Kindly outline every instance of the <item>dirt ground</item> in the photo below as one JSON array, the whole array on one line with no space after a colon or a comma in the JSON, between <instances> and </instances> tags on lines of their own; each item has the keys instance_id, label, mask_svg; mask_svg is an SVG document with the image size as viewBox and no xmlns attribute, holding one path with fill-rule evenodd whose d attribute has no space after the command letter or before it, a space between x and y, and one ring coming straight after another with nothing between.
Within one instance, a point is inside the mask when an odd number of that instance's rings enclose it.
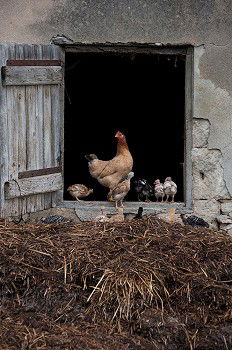
<instances>
[{"instance_id":1,"label":"dirt ground","mask_svg":"<svg viewBox=\"0 0 232 350\"><path fill-rule=\"evenodd\" d=\"M122 223L63 223L50 225L44 224L27 224L21 225L0 223L0 294L1 298L0 311L0 350L17 349L37 349L140 350L219 350L232 348L232 237L207 229L167 223L159 219L148 218Z\"/></svg>"}]
</instances>

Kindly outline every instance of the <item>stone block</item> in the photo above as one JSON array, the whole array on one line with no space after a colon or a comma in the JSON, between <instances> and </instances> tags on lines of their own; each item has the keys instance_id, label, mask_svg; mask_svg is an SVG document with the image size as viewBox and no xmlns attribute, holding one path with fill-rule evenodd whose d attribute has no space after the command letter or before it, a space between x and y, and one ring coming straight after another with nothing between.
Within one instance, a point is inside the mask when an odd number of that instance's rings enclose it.
<instances>
[{"instance_id":1,"label":"stone block","mask_svg":"<svg viewBox=\"0 0 232 350\"><path fill-rule=\"evenodd\" d=\"M194 214L200 217L201 217L208 222L211 226L212 227L217 228L217 224L215 218L220 215L220 205L218 201L214 199L210 199L212 200L194 200L193 204L194 206Z\"/></svg>"},{"instance_id":2,"label":"stone block","mask_svg":"<svg viewBox=\"0 0 232 350\"><path fill-rule=\"evenodd\" d=\"M222 158L220 150L210 150L206 148L193 148L192 152L193 172L193 199L226 199L231 198L225 185L223 169L221 164Z\"/></svg>"},{"instance_id":3,"label":"stone block","mask_svg":"<svg viewBox=\"0 0 232 350\"><path fill-rule=\"evenodd\" d=\"M227 232L231 230L232 230L232 224L220 224L220 229Z\"/></svg>"},{"instance_id":4,"label":"stone block","mask_svg":"<svg viewBox=\"0 0 232 350\"><path fill-rule=\"evenodd\" d=\"M227 215L219 215L221 216L217 216L216 219L220 224L232 224L232 218L231 218Z\"/></svg>"},{"instance_id":5,"label":"stone block","mask_svg":"<svg viewBox=\"0 0 232 350\"><path fill-rule=\"evenodd\" d=\"M228 200L221 202L221 210L222 214L227 214L231 213L232 215L232 200Z\"/></svg>"},{"instance_id":6,"label":"stone block","mask_svg":"<svg viewBox=\"0 0 232 350\"><path fill-rule=\"evenodd\" d=\"M204 119L194 119L193 122L193 147L207 147L208 139L209 138L210 126L209 121Z\"/></svg>"},{"instance_id":7,"label":"stone block","mask_svg":"<svg viewBox=\"0 0 232 350\"><path fill-rule=\"evenodd\" d=\"M231 229L227 231L227 235L228 233L231 237L232 235L232 229Z\"/></svg>"}]
</instances>

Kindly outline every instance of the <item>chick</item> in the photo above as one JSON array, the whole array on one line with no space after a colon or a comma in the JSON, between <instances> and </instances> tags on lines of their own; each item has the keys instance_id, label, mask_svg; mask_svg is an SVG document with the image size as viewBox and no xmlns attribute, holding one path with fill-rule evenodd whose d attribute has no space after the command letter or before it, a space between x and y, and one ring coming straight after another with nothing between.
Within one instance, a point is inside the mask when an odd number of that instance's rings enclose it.
<instances>
[{"instance_id":1,"label":"chick","mask_svg":"<svg viewBox=\"0 0 232 350\"><path fill-rule=\"evenodd\" d=\"M149 200L150 202L149 197L153 196L153 189L151 185L150 185L146 179L139 179L134 182L134 186L135 190L137 193L138 201L144 201L144 200L148 202Z\"/></svg>"},{"instance_id":2,"label":"chick","mask_svg":"<svg viewBox=\"0 0 232 350\"><path fill-rule=\"evenodd\" d=\"M164 191L164 187L162 183L161 184L159 179L156 179L154 183L155 187L154 185L154 192L156 199L157 202L160 197L161 199L162 203L163 201L164 195L165 195Z\"/></svg>"},{"instance_id":3,"label":"chick","mask_svg":"<svg viewBox=\"0 0 232 350\"><path fill-rule=\"evenodd\" d=\"M187 217L186 214L180 214L180 216L182 220L185 225L189 225L195 227L199 226L204 227L205 227L209 228L209 224L203 219L194 215Z\"/></svg>"},{"instance_id":4,"label":"chick","mask_svg":"<svg viewBox=\"0 0 232 350\"><path fill-rule=\"evenodd\" d=\"M125 197L129 191L130 189L130 181L134 174L133 172L130 172L127 176L125 180L119 183L114 189L109 192L108 196L108 200L113 201L115 201L116 205L116 208L118 208L118 202L120 202L120 204L123 208L123 206L122 202Z\"/></svg>"},{"instance_id":5,"label":"chick","mask_svg":"<svg viewBox=\"0 0 232 350\"><path fill-rule=\"evenodd\" d=\"M109 222L123 222L124 220L124 215L123 211L124 211L123 207L117 207L117 211L118 213L114 215L111 216L109 220Z\"/></svg>"},{"instance_id":6,"label":"chick","mask_svg":"<svg viewBox=\"0 0 232 350\"><path fill-rule=\"evenodd\" d=\"M81 184L75 184L70 186L69 186L67 190L70 194L72 196L78 201L80 202L81 201L80 198L84 198L88 196L89 194L93 193L93 189L88 189L85 185Z\"/></svg>"},{"instance_id":7,"label":"chick","mask_svg":"<svg viewBox=\"0 0 232 350\"><path fill-rule=\"evenodd\" d=\"M101 207L102 215L97 216L94 220L96 222L109 222L109 219L106 214L106 210L105 207Z\"/></svg>"},{"instance_id":8,"label":"chick","mask_svg":"<svg viewBox=\"0 0 232 350\"><path fill-rule=\"evenodd\" d=\"M177 185L173 182L171 177L167 177L164 182L163 188L164 186L164 192L166 195L166 202L168 202L169 196L172 198L172 203L174 203L174 199L175 195L177 192Z\"/></svg>"}]
</instances>

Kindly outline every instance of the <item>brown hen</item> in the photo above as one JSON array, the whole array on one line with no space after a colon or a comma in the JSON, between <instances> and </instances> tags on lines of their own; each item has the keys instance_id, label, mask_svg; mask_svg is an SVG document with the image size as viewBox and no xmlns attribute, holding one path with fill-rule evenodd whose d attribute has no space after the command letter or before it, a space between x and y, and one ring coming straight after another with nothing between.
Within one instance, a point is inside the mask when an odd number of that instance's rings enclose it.
<instances>
[{"instance_id":1,"label":"brown hen","mask_svg":"<svg viewBox=\"0 0 232 350\"><path fill-rule=\"evenodd\" d=\"M114 158L108 161L99 160L95 154L85 155L86 159L89 161L88 163L90 175L98 181L102 185L109 188L111 190L116 187L121 180L126 178L126 177L132 169L133 165L133 159L129 150L125 137L122 133L118 131L115 135L118 141L117 148L117 152Z\"/></svg>"}]
</instances>

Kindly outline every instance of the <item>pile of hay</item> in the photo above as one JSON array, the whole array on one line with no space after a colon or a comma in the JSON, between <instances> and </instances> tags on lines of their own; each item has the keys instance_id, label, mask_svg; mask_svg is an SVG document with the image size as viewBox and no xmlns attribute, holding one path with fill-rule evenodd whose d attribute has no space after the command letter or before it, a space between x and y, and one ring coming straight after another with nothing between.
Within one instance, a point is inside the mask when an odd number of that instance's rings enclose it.
<instances>
[{"instance_id":1,"label":"pile of hay","mask_svg":"<svg viewBox=\"0 0 232 350\"><path fill-rule=\"evenodd\" d=\"M48 225L0 226L0 264L1 306L0 349L118 349L143 350L230 349L232 345L232 238L223 234L206 229L198 229L177 224L169 224L157 219L148 219L116 224L91 223Z\"/></svg>"}]
</instances>

